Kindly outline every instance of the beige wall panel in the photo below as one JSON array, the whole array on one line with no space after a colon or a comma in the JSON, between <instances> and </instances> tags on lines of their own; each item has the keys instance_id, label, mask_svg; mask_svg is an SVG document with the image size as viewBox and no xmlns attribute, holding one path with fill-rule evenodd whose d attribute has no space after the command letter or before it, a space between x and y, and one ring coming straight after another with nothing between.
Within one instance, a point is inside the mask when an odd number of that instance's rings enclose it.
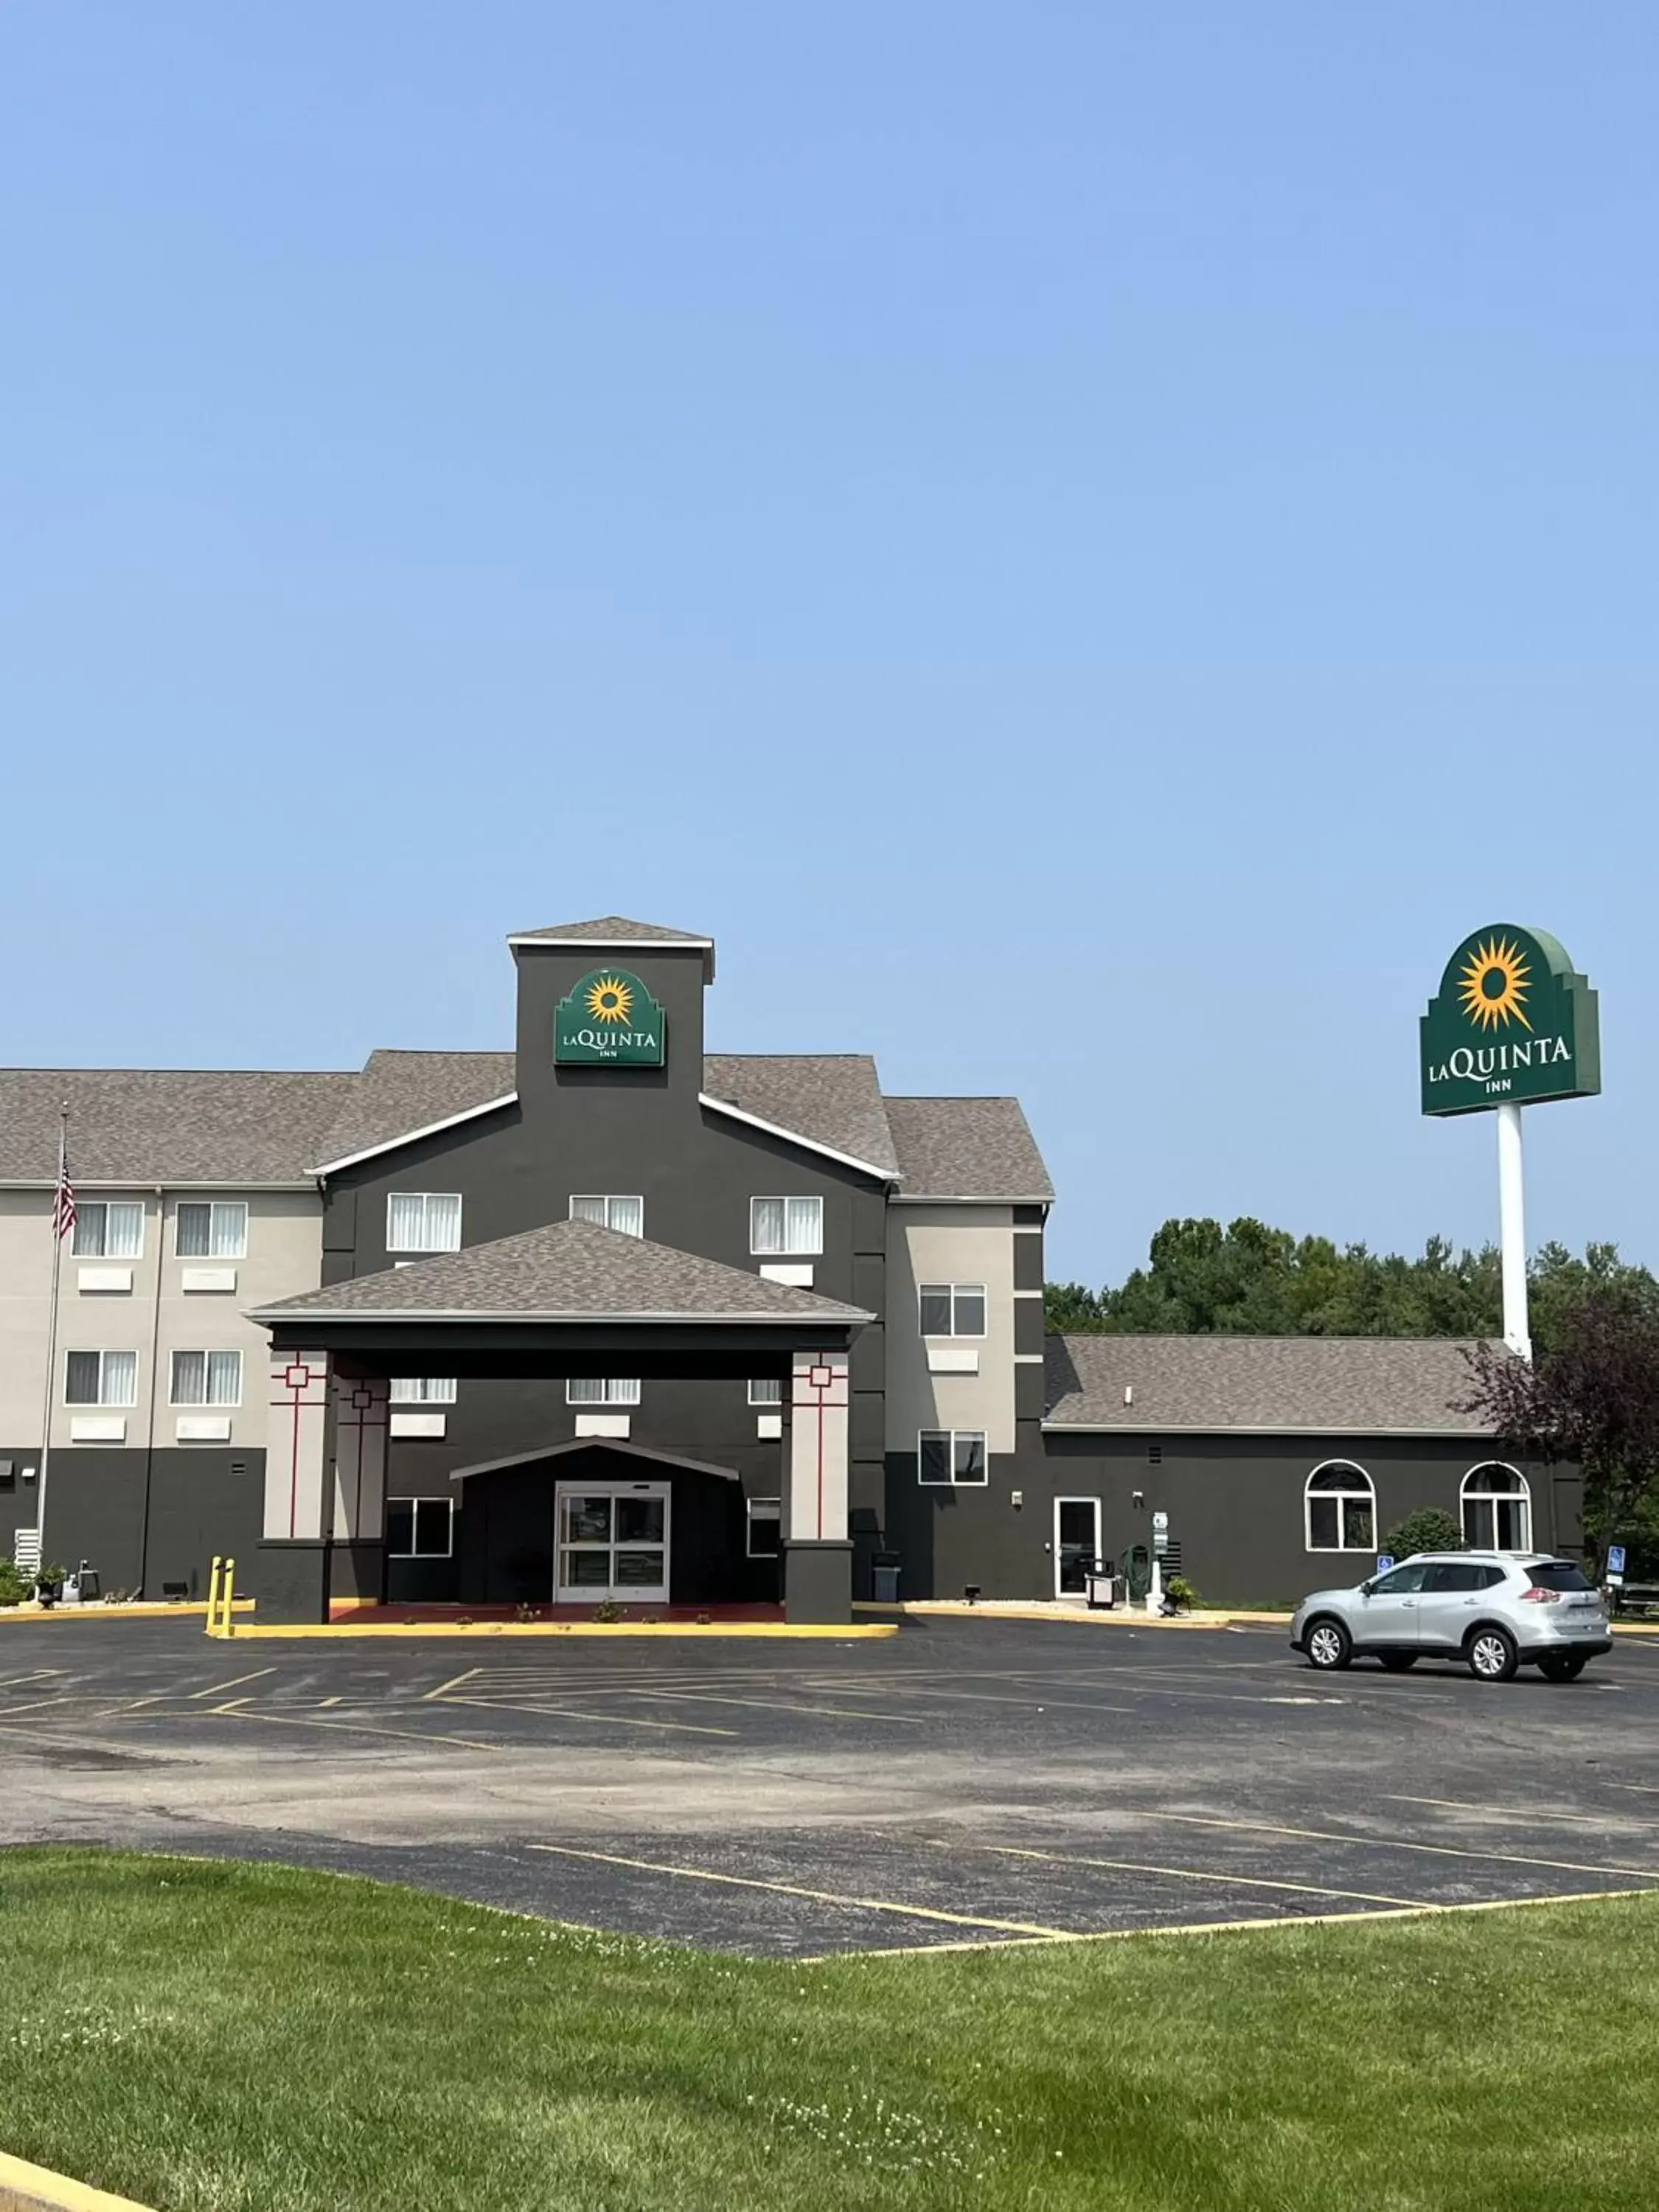
<instances>
[{"instance_id":1,"label":"beige wall panel","mask_svg":"<svg viewBox=\"0 0 1659 2212\"><path fill-rule=\"evenodd\" d=\"M1012 1208L985 1206L916 1206L894 1204L888 1209L887 1409L887 1449L913 1454L921 1428L968 1428L985 1431L989 1452L1010 1454L1015 1449L1013 1224ZM981 1371L973 1376L929 1373L927 1341L919 1333L918 1285L923 1282L984 1283L987 1292L987 1335L975 1343Z\"/></svg>"}]
</instances>

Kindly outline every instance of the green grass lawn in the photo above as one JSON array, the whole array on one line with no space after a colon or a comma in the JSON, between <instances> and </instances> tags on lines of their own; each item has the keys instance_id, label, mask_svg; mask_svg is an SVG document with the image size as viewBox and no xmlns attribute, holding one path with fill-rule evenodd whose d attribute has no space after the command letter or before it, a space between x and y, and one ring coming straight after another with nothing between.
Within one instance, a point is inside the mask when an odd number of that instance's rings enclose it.
<instances>
[{"instance_id":1,"label":"green grass lawn","mask_svg":"<svg viewBox=\"0 0 1659 2212\"><path fill-rule=\"evenodd\" d=\"M1115 2208L1288 2212L1555 2212L1659 2205L1659 1898L1438 1919L789 1967L563 1929L387 1887L284 1870L87 1852L25 1851L0 1855L0 2147L173 2212L728 2212L737 2207Z\"/></svg>"}]
</instances>

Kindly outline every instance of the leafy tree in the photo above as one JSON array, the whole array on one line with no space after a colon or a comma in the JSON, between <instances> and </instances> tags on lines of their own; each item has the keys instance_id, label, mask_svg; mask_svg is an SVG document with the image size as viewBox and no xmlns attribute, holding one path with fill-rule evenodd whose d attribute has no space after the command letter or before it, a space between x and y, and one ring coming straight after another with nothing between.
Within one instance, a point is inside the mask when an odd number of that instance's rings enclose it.
<instances>
[{"instance_id":1,"label":"leafy tree","mask_svg":"<svg viewBox=\"0 0 1659 2212\"><path fill-rule=\"evenodd\" d=\"M1459 1520L1443 1509L1426 1507L1410 1511L1388 1531L1382 1549L1396 1559L1406 1559L1418 1553L1454 1551L1466 1548Z\"/></svg>"},{"instance_id":2,"label":"leafy tree","mask_svg":"<svg viewBox=\"0 0 1659 2212\"><path fill-rule=\"evenodd\" d=\"M1601 1557L1607 1542L1627 1534L1650 1542L1659 1499L1659 1286L1620 1267L1610 1248L1594 1248L1583 1264L1563 1261L1551 1293L1560 1299L1552 1316L1553 1335L1528 1364L1492 1343L1479 1343L1470 1353L1471 1395L1464 1409L1481 1415L1516 1446L1550 1462L1574 1462L1583 1473L1585 1529Z\"/></svg>"},{"instance_id":3,"label":"leafy tree","mask_svg":"<svg viewBox=\"0 0 1659 2212\"><path fill-rule=\"evenodd\" d=\"M1047 1312L1050 1328L1086 1332L1147 1334L1253 1333L1282 1334L1496 1337L1501 1329L1501 1279L1497 1249L1458 1251L1442 1237L1431 1237L1419 1257L1373 1254L1363 1243L1340 1247L1323 1237L1295 1237L1248 1217L1225 1226L1210 1218L1171 1218L1152 1237L1147 1266L1097 1291L1078 1283L1048 1285ZM1580 1260L1558 1243L1544 1246L1531 1263L1532 1331L1535 1346L1547 1349L1592 1289L1625 1287L1646 1295L1656 1288L1647 1269L1621 1262L1613 1244L1591 1244Z\"/></svg>"}]
</instances>

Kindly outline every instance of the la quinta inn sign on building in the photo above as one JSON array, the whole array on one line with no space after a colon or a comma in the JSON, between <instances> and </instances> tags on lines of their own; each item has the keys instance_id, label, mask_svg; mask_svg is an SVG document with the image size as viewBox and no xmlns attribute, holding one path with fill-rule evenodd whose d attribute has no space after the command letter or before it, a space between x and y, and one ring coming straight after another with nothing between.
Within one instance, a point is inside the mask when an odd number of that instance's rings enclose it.
<instances>
[{"instance_id":1,"label":"la quinta inn sign on building","mask_svg":"<svg viewBox=\"0 0 1659 2212\"><path fill-rule=\"evenodd\" d=\"M326 1073L14 1069L0 1072L0 1544L34 1534L46 1421L52 1423L46 1554L96 1566L106 1589L201 1590L210 1555L232 1552L264 1619L317 1619L343 1599L475 1606L781 1604L796 1620L842 1620L896 1566L903 1594L1076 1599L1091 1561L1145 1557L1154 1512L1165 1513L1176 1564L1214 1599L1282 1598L1366 1566L1386 1526L1414 1506L1438 1503L1517 1541L1575 1541L1577 1483L1504 1455L1465 1412L1459 1347L1424 1341L1056 1336L1043 1329L1044 1236L1055 1192L1016 1098L892 1095L865 1054L732 1052L706 1044L716 951L708 935L611 917L515 933L517 1033L498 1051L374 1049L359 1069ZM57 1346L47 1357L59 1104L65 1104L79 1219L64 1249ZM1547 943L1534 938L1550 1036L1581 1039ZM1460 1039L1443 1055L1449 1087L1466 1077Z\"/></svg>"}]
</instances>

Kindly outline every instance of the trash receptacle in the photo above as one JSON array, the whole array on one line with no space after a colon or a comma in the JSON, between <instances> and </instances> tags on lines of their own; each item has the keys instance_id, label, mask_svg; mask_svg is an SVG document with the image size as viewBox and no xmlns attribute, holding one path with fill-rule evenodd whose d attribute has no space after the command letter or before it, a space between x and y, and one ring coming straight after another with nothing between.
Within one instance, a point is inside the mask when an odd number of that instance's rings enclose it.
<instances>
[{"instance_id":1,"label":"trash receptacle","mask_svg":"<svg viewBox=\"0 0 1659 2212\"><path fill-rule=\"evenodd\" d=\"M1115 1604L1115 1589L1116 1579L1109 1565L1104 1571L1096 1571L1089 1572L1085 1577L1085 1597L1088 1609L1113 1609Z\"/></svg>"},{"instance_id":2,"label":"trash receptacle","mask_svg":"<svg viewBox=\"0 0 1659 2212\"><path fill-rule=\"evenodd\" d=\"M872 1601L878 1604L897 1604L900 1601L899 1590L901 1571L900 1560L896 1554L878 1554L872 1563Z\"/></svg>"}]
</instances>

